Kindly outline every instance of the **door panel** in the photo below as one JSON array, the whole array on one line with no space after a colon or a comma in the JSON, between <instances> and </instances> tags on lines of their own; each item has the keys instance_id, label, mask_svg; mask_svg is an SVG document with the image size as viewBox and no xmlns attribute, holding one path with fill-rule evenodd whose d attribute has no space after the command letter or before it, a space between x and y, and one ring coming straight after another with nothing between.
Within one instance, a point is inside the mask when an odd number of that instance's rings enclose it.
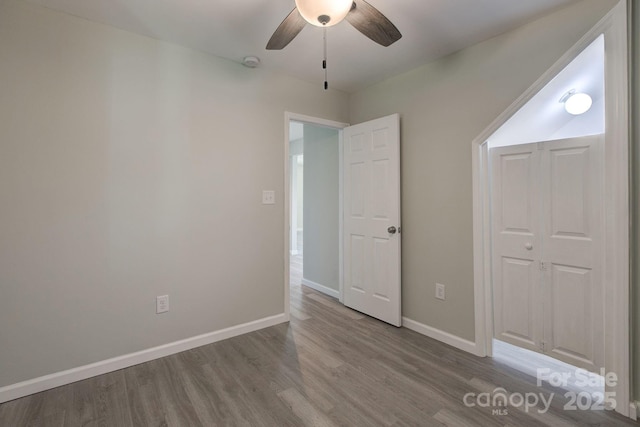
<instances>
[{"instance_id":1,"label":"door panel","mask_svg":"<svg viewBox=\"0 0 640 427\"><path fill-rule=\"evenodd\" d=\"M351 290L356 292L365 293L364 286L365 277L363 277L365 261L365 238L364 236L352 234L350 237L351 243L349 246L350 250L347 264L351 266L348 284Z\"/></svg>"},{"instance_id":2,"label":"door panel","mask_svg":"<svg viewBox=\"0 0 640 427\"><path fill-rule=\"evenodd\" d=\"M501 339L529 348L538 348L537 337L540 331L536 330L536 291L538 287L539 277L536 263L530 260L526 260L502 257L502 267L500 273L503 282L510 285L502 287L499 298L502 311L499 321L501 327Z\"/></svg>"},{"instance_id":3,"label":"door panel","mask_svg":"<svg viewBox=\"0 0 640 427\"><path fill-rule=\"evenodd\" d=\"M372 162L372 217L379 220L389 220L389 215L387 202L390 198L389 177L389 159L384 159L382 160L376 160Z\"/></svg>"},{"instance_id":4,"label":"door panel","mask_svg":"<svg viewBox=\"0 0 640 427\"><path fill-rule=\"evenodd\" d=\"M373 296L388 302L390 301L389 295L393 293L393 290L389 286L394 282L390 279L389 264L386 260L391 256L390 251L392 250L389 239L377 239L373 239L373 278Z\"/></svg>"},{"instance_id":5,"label":"door panel","mask_svg":"<svg viewBox=\"0 0 640 427\"><path fill-rule=\"evenodd\" d=\"M344 128L344 199L344 239L345 253L350 255L345 259L344 270L345 285L344 302L347 306L397 326L401 326L400 253L400 235L387 232L390 226L400 230L400 163L399 140L399 115L394 115Z\"/></svg>"},{"instance_id":6,"label":"door panel","mask_svg":"<svg viewBox=\"0 0 640 427\"><path fill-rule=\"evenodd\" d=\"M591 370L595 370L594 359L594 337L591 331L591 310L594 304L592 270L553 264L551 273L550 288L551 298L549 302L551 311L549 327L553 338L550 342L550 351L554 357L568 362L576 366L586 367Z\"/></svg>"},{"instance_id":7,"label":"door panel","mask_svg":"<svg viewBox=\"0 0 640 427\"><path fill-rule=\"evenodd\" d=\"M551 232L552 237L589 237L589 174L589 158L590 150L586 147L579 147L575 148L554 149L547 153L550 157L551 187L551 204L550 208Z\"/></svg>"},{"instance_id":8,"label":"door panel","mask_svg":"<svg viewBox=\"0 0 640 427\"><path fill-rule=\"evenodd\" d=\"M491 177L493 264L494 306L494 332L497 339L532 350L538 350L541 343L543 330L540 321L541 314L538 309L542 296L540 291L541 273L538 268L539 246L539 226L536 222L540 216L535 214L535 209L539 204L539 154L536 143L516 146L491 149Z\"/></svg>"},{"instance_id":9,"label":"door panel","mask_svg":"<svg viewBox=\"0 0 640 427\"><path fill-rule=\"evenodd\" d=\"M537 165L537 161L535 147L529 147L529 152L504 153L499 157L500 171L502 178L500 189L502 200L499 211L504 232L519 233L532 233L535 227L532 223L533 218L532 209L535 202L534 191L535 180L534 169Z\"/></svg>"},{"instance_id":10,"label":"door panel","mask_svg":"<svg viewBox=\"0 0 640 427\"><path fill-rule=\"evenodd\" d=\"M365 184L365 163L355 163L350 165L349 164L351 178L350 185L350 209L349 213L352 218L364 218L365 214L365 208L364 201L366 185Z\"/></svg>"},{"instance_id":11,"label":"door panel","mask_svg":"<svg viewBox=\"0 0 640 427\"><path fill-rule=\"evenodd\" d=\"M603 170L602 163L603 137L592 136L550 142L546 143L542 163L543 170L549 170L543 177L543 187L548 194L545 206L543 256L550 266L545 275L548 289L545 299L545 318L549 319L545 333L546 348L549 355L569 363L595 372L604 365L604 311L603 278L601 264L602 231L603 213L602 192Z\"/></svg>"}]
</instances>

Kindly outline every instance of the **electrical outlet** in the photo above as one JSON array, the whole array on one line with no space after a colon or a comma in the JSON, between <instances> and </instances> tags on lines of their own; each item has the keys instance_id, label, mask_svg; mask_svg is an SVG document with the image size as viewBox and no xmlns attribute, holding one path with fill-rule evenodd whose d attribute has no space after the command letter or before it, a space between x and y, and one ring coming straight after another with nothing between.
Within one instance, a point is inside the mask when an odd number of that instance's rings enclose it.
<instances>
[{"instance_id":1,"label":"electrical outlet","mask_svg":"<svg viewBox=\"0 0 640 427\"><path fill-rule=\"evenodd\" d=\"M264 190L262 196L262 204L269 205L275 204L275 191L271 190Z\"/></svg>"},{"instance_id":2,"label":"electrical outlet","mask_svg":"<svg viewBox=\"0 0 640 427\"><path fill-rule=\"evenodd\" d=\"M169 295L164 295L162 296L157 296L156 299L156 314L164 313L169 311Z\"/></svg>"},{"instance_id":3,"label":"electrical outlet","mask_svg":"<svg viewBox=\"0 0 640 427\"><path fill-rule=\"evenodd\" d=\"M445 300L445 285L437 283L436 284L436 291L435 296L436 298L441 300Z\"/></svg>"}]
</instances>

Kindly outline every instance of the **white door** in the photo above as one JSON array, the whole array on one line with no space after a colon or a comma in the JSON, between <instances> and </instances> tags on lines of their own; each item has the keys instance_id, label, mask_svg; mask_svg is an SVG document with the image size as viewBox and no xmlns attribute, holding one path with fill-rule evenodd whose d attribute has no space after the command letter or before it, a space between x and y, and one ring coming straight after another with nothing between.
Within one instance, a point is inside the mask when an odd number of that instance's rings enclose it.
<instances>
[{"instance_id":1,"label":"white door","mask_svg":"<svg viewBox=\"0 0 640 427\"><path fill-rule=\"evenodd\" d=\"M594 371L604 367L604 293L602 264L603 252L603 185L604 175L603 154L604 138L600 135L545 143L542 159L543 181L543 191L546 195L543 214L544 234L542 251L544 264L545 302L545 353L573 365Z\"/></svg>"},{"instance_id":2,"label":"white door","mask_svg":"<svg viewBox=\"0 0 640 427\"><path fill-rule=\"evenodd\" d=\"M603 195L603 136L591 136L533 144L491 149L494 303L495 338L542 353L594 372L604 365L604 320L602 259Z\"/></svg>"},{"instance_id":3,"label":"white door","mask_svg":"<svg viewBox=\"0 0 640 427\"><path fill-rule=\"evenodd\" d=\"M396 326L401 326L400 233L400 179L399 116L395 114L344 129L344 220L343 225L344 247L344 305Z\"/></svg>"},{"instance_id":4,"label":"white door","mask_svg":"<svg viewBox=\"0 0 640 427\"><path fill-rule=\"evenodd\" d=\"M492 215L494 315L494 336L498 339L531 350L538 351L542 344L542 313L540 309L542 302L541 282L542 278L538 263L540 259L540 198L539 191L540 159L537 143L491 149Z\"/></svg>"}]
</instances>

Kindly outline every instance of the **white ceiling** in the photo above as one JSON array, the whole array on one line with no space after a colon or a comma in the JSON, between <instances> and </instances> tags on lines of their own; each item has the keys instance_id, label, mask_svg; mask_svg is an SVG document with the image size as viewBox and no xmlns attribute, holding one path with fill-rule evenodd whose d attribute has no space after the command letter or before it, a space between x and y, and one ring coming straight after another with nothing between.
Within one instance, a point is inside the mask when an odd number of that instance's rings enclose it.
<instances>
[{"instance_id":1,"label":"white ceiling","mask_svg":"<svg viewBox=\"0 0 640 427\"><path fill-rule=\"evenodd\" d=\"M322 29L308 25L283 51L266 51L265 45L273 32L294 6L294 0L28 0L40 5L134 32L196 49L239 62L244 56L255 55L262 59L261 67L280 72L322 85ZM395 23L404 37L391 46L384 48L367 39L345 21L328 29L329 81L331 87L348 92L352 92L382 80L502 33L578 0L367 0Z\"/></svg>"}]
</instances>

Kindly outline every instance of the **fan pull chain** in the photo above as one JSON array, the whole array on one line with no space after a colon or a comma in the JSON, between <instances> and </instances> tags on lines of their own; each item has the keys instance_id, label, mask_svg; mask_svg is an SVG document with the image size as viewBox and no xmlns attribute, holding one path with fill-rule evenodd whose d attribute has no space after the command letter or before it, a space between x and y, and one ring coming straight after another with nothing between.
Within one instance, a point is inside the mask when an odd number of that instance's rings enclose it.
<instances>
[{"instance_id":1,"label":"fan pull chain","mask_svg":"<svg viewBox=\"0 0 640 427\"><path fill-rule=\"evenodd\" d=\"M324 72L324 79L325 77L324 86L324 90L328 90L327 66L327 35L326 37L327 31L325 26L323 29L323 37L324 53L324 57L322 65Z\"/></svg>"}]
</instances>

